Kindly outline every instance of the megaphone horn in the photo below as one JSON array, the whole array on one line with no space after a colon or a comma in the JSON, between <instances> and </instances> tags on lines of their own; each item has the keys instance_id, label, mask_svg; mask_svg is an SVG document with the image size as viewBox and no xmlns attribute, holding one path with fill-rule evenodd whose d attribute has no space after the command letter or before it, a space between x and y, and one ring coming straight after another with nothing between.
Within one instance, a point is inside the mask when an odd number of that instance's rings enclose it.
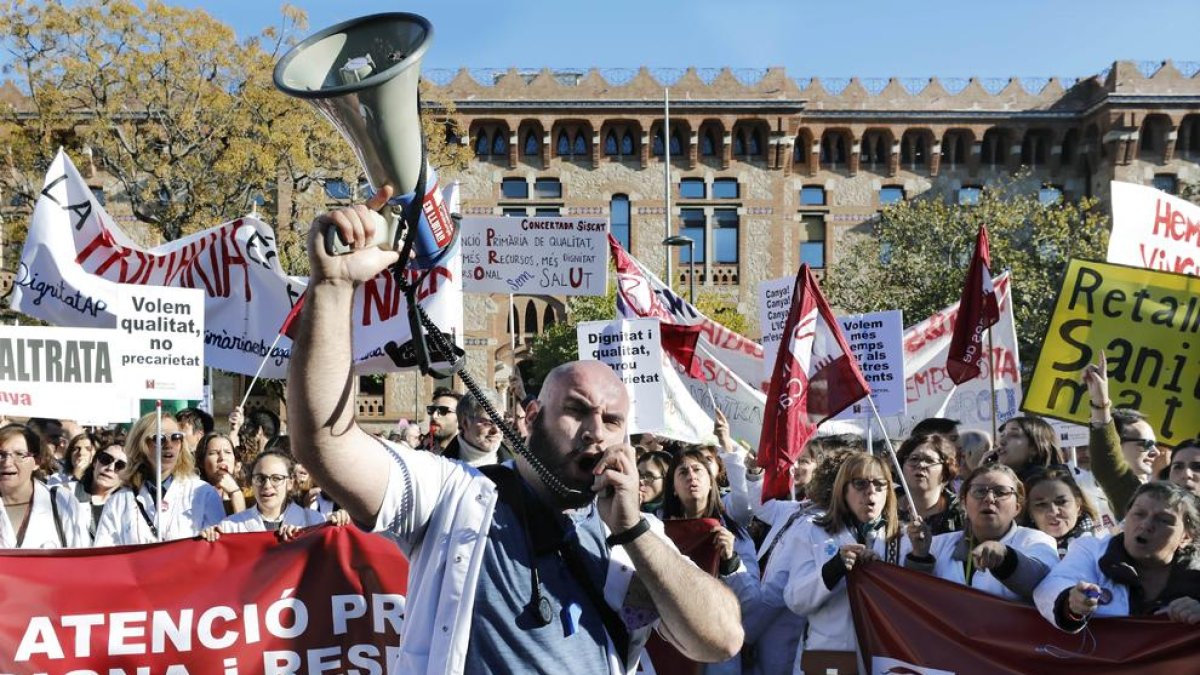
<instances>
[{"instance_id":1,"label":"megaphone horn","mask_svg":"<svg viewBox=\"0 0 1200 675\"><path fill-rule=\"evenodd\" d=\"M273 75L275 86L288 95L307 100L323 114L349 142L374 191L389 185L393 187L393 213L386 227L378 227L374 244L391 247L396 244L397 210L409 212L408 227L417 227L413 247L416 267L431 268L455 239L458 230L447 212L435 172L425 159L419 114L418 91L420 62L431 42L433 31L430 21L412 13L385 13L362 17L334 25L303 40L277 63ZM326 234L326 250L331 254L347 252L347 247L334 236L332 228Z\"/></svg>"}]
</instances>

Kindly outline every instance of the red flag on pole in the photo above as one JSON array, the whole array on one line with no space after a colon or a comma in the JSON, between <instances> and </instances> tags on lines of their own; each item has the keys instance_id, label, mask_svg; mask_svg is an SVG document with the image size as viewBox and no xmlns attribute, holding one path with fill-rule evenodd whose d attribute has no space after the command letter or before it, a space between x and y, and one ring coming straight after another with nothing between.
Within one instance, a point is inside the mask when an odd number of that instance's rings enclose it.
<instances>
[{"instance_id":1,"label":"red flag on pole","mask_svg":"<svg viewBox=\"0 0 1200 675\"><path fill-rule=\"evenodd\" d=\"M696 345L703 328L699 325L685 325L660 323L660 338L663 349L676 361L685 368L688 376L698 379L704 377L700 359L695 354Z\"/></svg>"},{"instance_id":2,"label":"red flag on pole","mask_svg":"<svg viewBox=\"0 0 1200 675\"><path fill-rule=\"evenodd\" d=\"M956 385L978 377L981 371L980 364L987 356L983 344L984 331L998 321L1000 316L998 299L993 284L990 268L990 252L988 234L985 226L981 225L977 235L975 250L968 271L953 329L952 337L946 364L947 373Z\"/></svg>"},{"instance_id":3,"label":"red flag on pole","mask_svg":"<svg viewBox=\"0 0 1200 675\"><path fill-rule=\"evenodd\" d=\"M805 264L800 269L768 391L759 451L759 462L766 467L762 497L764 501L790 494L791 465L800 455L819 424L869 394L870 390L828 304L822 295L812 270Z\"/></svg>"}]
</instances>

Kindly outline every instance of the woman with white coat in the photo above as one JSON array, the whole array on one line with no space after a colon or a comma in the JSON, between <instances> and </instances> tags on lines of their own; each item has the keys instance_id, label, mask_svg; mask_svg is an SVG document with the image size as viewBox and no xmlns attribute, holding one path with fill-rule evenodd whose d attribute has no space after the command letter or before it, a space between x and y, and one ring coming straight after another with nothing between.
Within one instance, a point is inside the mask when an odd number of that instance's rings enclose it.
<instances>
[{"instance_id":1,"label":"woman with white coat","mask_svg":"<svg viewBox=\"0 0 1200 675\"><path fill-rule=\"evenodd\" d=\"M196 475L194 454L173 416L166 412L161 415L161 434L157 431L156 413L149 413L138 420L127 435L125 447L129 463L126 479L129 487L119 490L111 497L98 525L94 545L98 547L118 545L140 544L195 537L205 528L218 523L224 516L224 507L216 490ZM162 466L156 469L156 446L161 442ZM162 503L157 505L157 486L161 480Z\"/></svg>"},{"instance_id":2,"label":"woman with white coat","mask_svg":"<svg viewBox=\"0 0 1200 675\"><path fill-rule=\"evenodd\" d=\"M1057 543L1053 537L1036 529L1020 526L1015 522L1022 509L1025 499L1024 486L1012 469L1002 464L987 464L972 470L960 488L960 499L965 507L967 522L964 530L931 536L929 526L917 519L907 527L913 551L906 559L905 566L1009 600L1030 602L1035 588L1058 562Z\"/></svg>"},{"instance_id":3,"label":"woman with white coat","mask_svg":"<svg viewBox=\"0 0 1200 675\"><path fill-rule=\"evenodd\" d=\"M42 453L46 452L37 433L25 425L11 424L0 427L0 494L4 507L0 517L0 549L39 549L61 547L55 530L49 489L38 479Z\"/></svg>"},{"instance_id":4,"label":"woman with white coat","mask_svg":"<svg viewBox=\"0 0 1200 675\"><path fill-rule=\"evenodd\" d=\"M807 636L800 643L802 671L819 674L825 672L825 664L854 662L857 644L845 579L848 572L857 564L880 559L897 565L909 547L900 533L895 492L890 469L883 459L866 453L856 454L847 459L837 472L828 511L820 516L795 526L794 559L784 594L786 605L797 614L808 618Z\"/></svg>"},{"instance_id":5,"label":"woman with white coat","mask_svg":"<svg viewBox=\"0 0 1200 675\"><path fill-rule=\"evenodd\" d=\"M1177 485L1161 481L1144 484L1136 490L1128 507L1121 534L1105 538L1085 537L1073 542L1067 555L1036 589L1033 598L1042 616L1061 630L1073 633L1081 631L1093 616L1106 617L1165 615L1174 621L1194 625L1200 623L1200 562L1197 558L1195 543L1200 535L1200 507L1195 496Z\"/></svg>"},{"instance_id":6,"label":"woman with white coat","mask_svg":"<svg viewBox=\"0 0 1200 675\"><path fill-rule=\"evenodd\" d=\"M255 499L255 505L226 518L217 525L205 529L200 535L210 542L217 541L222 533L259 532L269 531L277 532L280 538L286 540L292 538L303 528L322 524L328 519L317 511L303 508L289 499L293 484L294 462L291 457L278 450L268 450L261 453L255 461L251 471L251 481ZM344 525L350 520L344 511L337 511L342 516L339 521L335 515L331 515L328 520Z\"/></svg>"},{"instance_id":7,"label":"woman with white coat","mask_svg":"<svg viewBox=\"0 0 1200 675\"><path fill-rule=\"evenodd\" d=\"M60 543L66 548L88 548L92 546L98 526L109 497L122 486L121 473L129 464L123 447L114 444L97 453L83 473L80 480L50 488L52 497L56 528Z\"/></svg>"}]
</instances>

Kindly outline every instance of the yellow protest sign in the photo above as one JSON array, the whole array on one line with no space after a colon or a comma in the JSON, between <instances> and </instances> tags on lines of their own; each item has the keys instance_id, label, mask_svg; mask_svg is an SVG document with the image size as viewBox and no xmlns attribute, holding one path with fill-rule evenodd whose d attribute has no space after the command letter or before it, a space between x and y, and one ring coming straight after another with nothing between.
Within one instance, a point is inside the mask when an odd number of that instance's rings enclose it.
<instances>
[{"instance_id":1,"label":"yellow protest sign","mask_svg":"<svg viewBox=\"0 0 1200 675\"><path fill-rule=\"evenodd\" d=\"M1084 424L1091 418L1087 388L1079 379L1082 369L1097 358L1096 350L1103 349L1107 355L1110 393L1114 407L1134 408L1146 414L1160 441L1173 445L1200 434L1200 277L1161 272L1091 261L1070 261L1022 408L1026 411Z\"/></svg>"}]
</instances>

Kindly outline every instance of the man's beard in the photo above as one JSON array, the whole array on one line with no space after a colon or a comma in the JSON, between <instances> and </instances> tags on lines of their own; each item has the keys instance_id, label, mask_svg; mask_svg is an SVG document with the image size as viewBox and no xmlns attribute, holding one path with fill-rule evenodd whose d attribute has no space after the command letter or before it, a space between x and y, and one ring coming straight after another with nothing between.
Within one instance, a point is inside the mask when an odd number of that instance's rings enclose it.
<instances>
[{"instance_id":1,"label":"man's beard","mask_svg":"<svg viewBox=\"0 0 1200 675\"><path fill-rule=\"evenodd\" d=\"M546 488L554 495L557 506L566 509L576 509L588 505L594 498L591 479L573 482L566 474L567 466L576 460L574 453L569 452L558 458L550 440L543 415L538 415L530 428L527 447L531 455L537 459L551 475L571 489L576 490L578 494L561 495L547 483ZM539 476L543 483L547 482L543 476Z\"/></svg>"}]
</instances>

